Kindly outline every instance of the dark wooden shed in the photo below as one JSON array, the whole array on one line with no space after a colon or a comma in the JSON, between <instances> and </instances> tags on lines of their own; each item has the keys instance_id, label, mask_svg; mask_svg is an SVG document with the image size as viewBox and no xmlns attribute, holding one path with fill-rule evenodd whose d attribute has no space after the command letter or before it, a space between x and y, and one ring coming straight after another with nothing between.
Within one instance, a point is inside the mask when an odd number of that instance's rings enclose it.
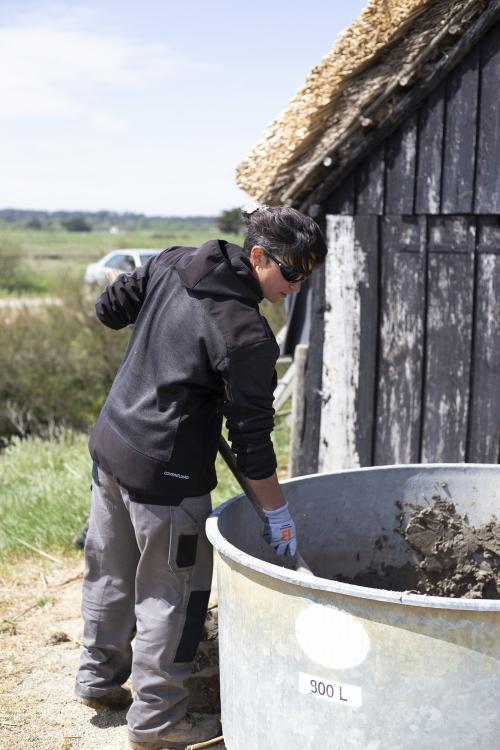
<instances>
[{"instance_id":1,"label":"dark wooden shed","mask_svg":"<svg viewBox=\"0 0 500 750\"><path fill-rule=\"evenodd\" d=\"M259 198L278 205L287 202L315 217L324 227L330 252L324 269L313 276L308 303L311 307L311 327L305 389L305 413L301 473L371 465L419 462L500 462L500 2L496 0L416 2L373 2L331 52L330 77L340 54L340 74L332 77L332 98L311 111L302 135L281 162L275 162L264 193L253 190L252 168L263 186L258 161L266 155L263 143L240 169L240 184ZM349 50L364 29L388 22L385 12L390 5L394 16L391 31L360 60L346 66ZM297 133L297 102L314 88L314 78L327 77L320 65L279 122L285 131L290 116ZM276 130L268 136L276 149Z\"/></svg>"}]
</instances>

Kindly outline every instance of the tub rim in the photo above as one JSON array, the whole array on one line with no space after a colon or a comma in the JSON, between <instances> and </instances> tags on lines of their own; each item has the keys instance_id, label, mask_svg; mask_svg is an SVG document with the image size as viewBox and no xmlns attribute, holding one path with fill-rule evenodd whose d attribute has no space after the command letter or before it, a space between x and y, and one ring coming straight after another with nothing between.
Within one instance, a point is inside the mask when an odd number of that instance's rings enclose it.
<instances>
[{"instance_id":1,"label":"tub rim","mask_svg":"<svg viewBox=\"0 0 500 750\"><path fill-rule=\"evenodd\" d=\"M500 612L500 599L467 599L416 594L348 584L316 576L312 577L259 559L240 550L223 536L219 528L219 518L228 507L240 501L246 496L243 492L226 501L213 511L206 521L207 536L219 554L243 567L277 580L302 588L324 591L349 597L375 600L387 603L439 609L446 609L485 612ZM422 471L445 469L466 469L496 470L500 475L500 464L464 463L427 463L425 464L403 464L347 469L330 472L319 472L288 479L280 482L283 486L318 477L375 472L389 469L394 472L415 469Z\"/></svg>"}]
</instances>

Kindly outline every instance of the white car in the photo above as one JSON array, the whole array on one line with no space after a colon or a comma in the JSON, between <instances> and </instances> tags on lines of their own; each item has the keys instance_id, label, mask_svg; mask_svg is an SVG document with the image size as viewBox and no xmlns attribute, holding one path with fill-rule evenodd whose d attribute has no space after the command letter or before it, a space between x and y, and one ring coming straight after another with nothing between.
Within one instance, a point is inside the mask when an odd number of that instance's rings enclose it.
<instances>
[{"instance_id":1,"label":"white car","mask_svg":"<svg viewBox=\"0 0 500 750\"><path fill-rule=\"evenodd\" d=\"M145 264L148 259L155 255L159 254L163 250L146 248L141 249L133 248L128 248L111 251L97 262L87 265L84 278L86 284L91 285L95 284L100 285L111 282L115 277L117 272L119 273L126 272L128 273L133 271L138 267Z\"/></svg>"}]
</instances>

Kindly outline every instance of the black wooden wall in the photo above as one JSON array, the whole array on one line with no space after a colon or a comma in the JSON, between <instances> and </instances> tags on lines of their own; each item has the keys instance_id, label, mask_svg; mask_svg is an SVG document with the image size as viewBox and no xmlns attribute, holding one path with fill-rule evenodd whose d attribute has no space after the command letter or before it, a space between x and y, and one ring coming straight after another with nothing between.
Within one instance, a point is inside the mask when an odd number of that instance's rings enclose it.
<instances>
[{"instance_id":1,"label":"black wooden wall","mask_svg":"<svg viewBox=\"0 0 500 750\"><path fill-rule=\"evenodd\" d=\"M500 462L500 24L495 25L420 107L337 187L322 206L326 215L348 214L354 217L356 240L367 253L370 282L361 287L361 384L357 399L358 449L361 465L438 461ZM326 398L322 381L323 317L325 308L335 302L324 298L324 275L318 272L313 280L312 328L306 382L306 416L301 473L317 471L322 399Z\"/></svg>"}]
</instances>

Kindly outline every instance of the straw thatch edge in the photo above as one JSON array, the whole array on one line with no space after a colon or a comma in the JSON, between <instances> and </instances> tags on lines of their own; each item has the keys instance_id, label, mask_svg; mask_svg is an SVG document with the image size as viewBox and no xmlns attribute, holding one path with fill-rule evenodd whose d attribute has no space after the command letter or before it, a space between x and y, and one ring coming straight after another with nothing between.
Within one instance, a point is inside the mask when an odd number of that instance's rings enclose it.
<instances>
[{"instance_id":1,"label":"straw thatch edge","mask_svg":"<svg viewBox=\"0 0 500 750\"><path fill-rule=\"evenodd\" d=\"M344 34L328 56L311 73L303 86L282 115L268 129L264 138L238 168L237 183L255 198L271 203L295 202L314 186L315 171L321 174L321 160L339 144L349 148L362 138L368 129L386 116L388 111L415 81L426 75L439 57L457 41L472 22L489 4L488 0L447 0L421 1L371 0L363 14ZM359 35L367 32L367 23L372 27L372 42L360 51L356 46ZM343 144L343 135L349 135L349 143ZM390 22L383 25L387 12Z\"/></svg>"}]
</instances>

